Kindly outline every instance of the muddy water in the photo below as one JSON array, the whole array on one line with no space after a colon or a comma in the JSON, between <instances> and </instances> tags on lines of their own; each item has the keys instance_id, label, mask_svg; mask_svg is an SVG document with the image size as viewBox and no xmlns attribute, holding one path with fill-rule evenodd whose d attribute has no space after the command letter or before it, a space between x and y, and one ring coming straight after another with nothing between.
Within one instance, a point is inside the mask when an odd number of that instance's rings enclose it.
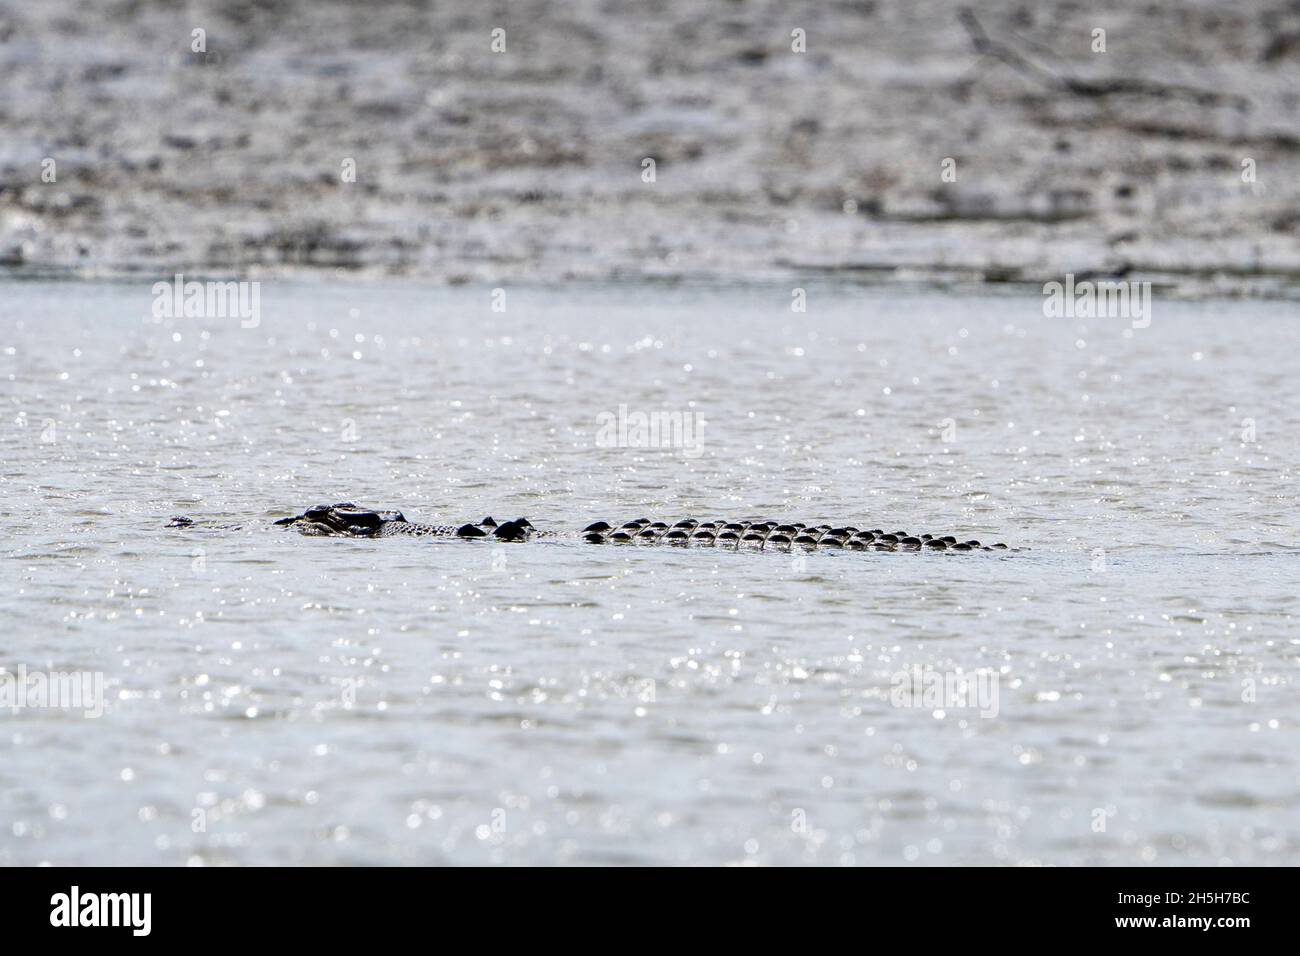
<instances>
[{"instance_id":1,"label":"muddy water","mask_svg":"<svg viewBox=\"0 0 1300 956\"><path fill-rule=\"evenodd\" d=\"M7 671L102 674L102 716L36 705L0 711L0 863L806 863L1300 863L1297 773L1298 410L1289 366L1297 331L1285 304L1155 301L1150 329L1119 319L1045 319L1040 296L807 285L807 313L792 314L790 286L511 286L499 313L489 287L263 282L257 327L222 318L155 319L149 284L9 283L0 288L0 660ZM508 547L448 541L310 539L266 525L310 503L348 498L432 522L526 515L539 527L571 531L595 519L765 516L1000 539L1030 550L1005 554L780 554L589 546L569 537ZM649 447L599 430L621 414L673 415L697 428L690 446ZM997 700L898 695L899 676L992 674ZM173 513L241 527L167 530Z\"/></svg>"}]
</instances>

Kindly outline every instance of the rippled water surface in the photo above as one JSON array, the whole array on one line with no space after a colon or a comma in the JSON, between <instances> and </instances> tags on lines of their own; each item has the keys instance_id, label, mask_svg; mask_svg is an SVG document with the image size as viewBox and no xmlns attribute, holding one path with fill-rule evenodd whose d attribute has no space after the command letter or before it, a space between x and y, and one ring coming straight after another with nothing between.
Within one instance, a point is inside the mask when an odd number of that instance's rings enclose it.
<instances>
[{"instance_id":1,"label":"rippled water surface","mask_svg":"<svg viewBox=\"0 0 1300 956\"><path fill-rule=\"evenodd\" d=\"M1300 863L1297 669L1300 562L1294 305L1156 300L1150 329L1119 319L1045 319L1037 293L990 295L807 284L808 312L792 314L790 286L512 286L497 313L490 288L264 282L258 328L230 319L155 319L149 284L0 284L0 576L0 660L7 670L102 672L108 693L103 716L29 707L0 713L0 863L541 863ZM572 531L595 519L753 516L960 534L1029 549L1001 554L749 553L585 545L573 538L508 545L425 539L306 538L268 523L317 502L346 499L438 522L527 515L537 527ZM916 666L938 673L996 671L997 714L964 707L895 706L894 677ZM601 444L597 417L620 409L699 416L700 451ZM167 529L175 513L240 528Z\"/></svg>"}]
</instances>

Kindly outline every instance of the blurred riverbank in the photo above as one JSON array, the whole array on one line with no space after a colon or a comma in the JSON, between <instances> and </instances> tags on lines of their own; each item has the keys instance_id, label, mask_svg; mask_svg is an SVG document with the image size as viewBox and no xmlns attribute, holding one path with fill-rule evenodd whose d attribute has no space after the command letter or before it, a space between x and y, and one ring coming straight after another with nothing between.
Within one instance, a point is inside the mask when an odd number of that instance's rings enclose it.
<instances>
[{"instance_id":1,"label":"blurred riverbank","mask_svg":"<svg viewBox=\"0 0 1300 956\"><path fill-rule=\"evenodd\" d=\"M17 270L98 276L181 271L258 275L310 269L419 276L448 282L658 276L852 275L1041 282L1067 272L1163 278L1183 293L1287 294L1300 278L1299 9L1278 1L1225 8L1208 0L1150 5L982 2L973 18L944 2L803 4L666 2L619 7L593 2L350 6L342 3L22 3L0 2L0 72L8 95L0 109L0 263ZM504 30L504 52L491 51L495 28ZM1094 52L1096 29L1105 30L1105 52ZM191 51L200 28L206 51ZM791 50L802 30L807 52Z\"/></svg>"}]
</instances>

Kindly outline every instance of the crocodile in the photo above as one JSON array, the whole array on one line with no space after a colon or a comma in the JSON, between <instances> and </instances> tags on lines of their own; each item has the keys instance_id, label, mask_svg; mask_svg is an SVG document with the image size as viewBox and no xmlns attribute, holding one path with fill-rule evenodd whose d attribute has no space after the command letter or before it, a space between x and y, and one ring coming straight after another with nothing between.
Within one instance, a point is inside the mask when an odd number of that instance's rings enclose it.
<instances>
[{"instance_id":1,"label":"crocodile","mask_svg":"<svg viewBox=\"0 0 1300 956\"><path fill-rule=\"evenodd\" d=\"M576 535L584 543L600 545L656 545L721 548L735 550L839 550L971 552L1012 550L1004 543L984 544L978 540L930 533L913 535L905 531L888 532L881 528L861 529L855 526L749 519L736 521L683 519L672 523L641 518L619 523L594 521ZM559 537L555 531L539 530L524 517L499 522L489 516L477 522L439 525L410 522L400 511L366 509L351 502L312 506L301 514L276 520L274 524L308 535L365 538L400 536L429 536L513 542ZM171 519L169 527L184 528L199 526L195 519L180 515Z\"/></svg>"}]
</instances>

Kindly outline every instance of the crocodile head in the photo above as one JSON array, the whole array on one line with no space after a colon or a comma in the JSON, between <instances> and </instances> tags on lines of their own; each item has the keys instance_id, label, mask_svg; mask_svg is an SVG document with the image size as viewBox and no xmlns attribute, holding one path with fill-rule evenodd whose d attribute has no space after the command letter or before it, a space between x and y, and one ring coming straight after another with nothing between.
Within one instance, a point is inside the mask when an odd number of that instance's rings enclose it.
<instances>
[{"instance_id":1,"label":"crocodile head","mask_svg":"<svg viewBox=\"0 0 1300 956\"><path fill-rule=\"evenodd\" d=\"M376 511L359 507L351 502L342 502L332 505L321 504L308 509L301 515L276 520L275 524L283 526L296 526L298 530L306 534L357 536L372 536L377 534L387 522L406 522L405 517L398 511Z\"/></svg>"}]
</instances>

